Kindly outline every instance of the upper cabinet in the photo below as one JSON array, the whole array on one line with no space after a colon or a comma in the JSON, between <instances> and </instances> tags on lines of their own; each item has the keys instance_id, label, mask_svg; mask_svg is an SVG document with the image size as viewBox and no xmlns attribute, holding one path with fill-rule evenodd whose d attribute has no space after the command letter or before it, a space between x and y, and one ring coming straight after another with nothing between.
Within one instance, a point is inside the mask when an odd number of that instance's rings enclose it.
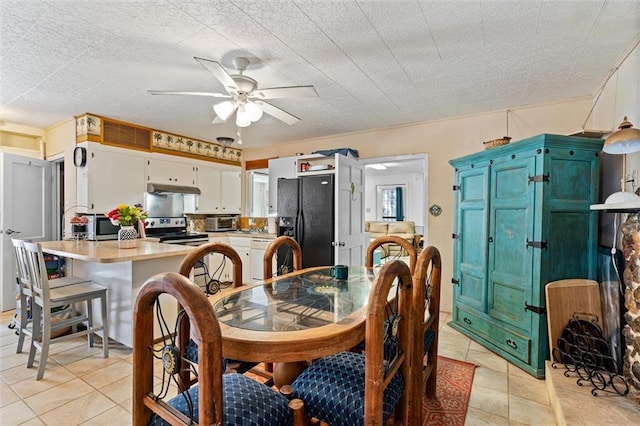
<instances>
[{"instance_id":1,"label":"upper cabinet","mask_svg":"<svg viewBox=\"0 0 640 426\"><path fill-rule=\"evenodd\" d=\"M185 162L167 160L155 158L147 159L146 165L147 179L145 180L149 183L158 183L196 187L196 167L192 165L193 161Z\"/></svg>"},{"instance_id":2,"label":"upper cabinet","mask_svg":"<svg viewBox=\"0 0 640 426\"><path fill-rule=\"evenodd\" d=\"M241 214L241 177L239 168L235 168L233 169L222 169L220 176L220 197L221 213L237 214Z\"/></svg>"},{"instance_id":3,"label":"upper cabinet","mask_svg":"<svg viewBox=\"0 0 640 426\"><path fill-rule=\"evenodd\" d=\"M196 185L201 191L201 195L185 195L185 213L194 214L239 214L241 210L241 191L240 168L231 166L224 166L216 167L199 164L195 166L196 173Z\"/></svg>"},{"instance_id":4,"label":"upper cabinet","mask_svg":"<svg viewBox=\"0 0 640 426\"><path fill-rule=\"evenodd\" d=\"M218 214L221 212L220 191L220 169L217 167L201 166L197 166L197 185L201 192L200 196L191 196L196 198L196 207L187 213L213 214Z\"/></svg>"},{"instance_id":5,"label":"upper cabinet","mask_svg":"<svg viewBox=\"0 0 640 426\"><path fill-rule=\"evenodd\" d=\"M145 159L143 155L132 151L109 147L94 143L85 142L78 145L78 153L84 152L86 161L83 165L76 168L77 186L77 195L78 211L92 211L98 213L105 213L124 203L131 205L143 202L143 195L146 189L145 182Z\"/></svg>"}]
</instances>

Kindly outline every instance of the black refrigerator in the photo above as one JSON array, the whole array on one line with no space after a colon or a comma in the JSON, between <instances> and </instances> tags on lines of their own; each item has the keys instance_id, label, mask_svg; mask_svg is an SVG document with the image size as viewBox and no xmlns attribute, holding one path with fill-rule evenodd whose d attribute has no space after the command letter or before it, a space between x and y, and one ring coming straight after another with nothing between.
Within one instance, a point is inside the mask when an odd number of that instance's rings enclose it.
<instances>
[{"instance_id":1,"label":"black refrigerator","mask_svg":"<svg viewBox=\"0 0 640 426\"><path fill-rule=\"evenodd\" d=\"M302 248L302 268L334 265L334 222L335 218L334 199L334 175L316 175L290 179L284 178L278 179L277 190L277 207L279 219L278 236L286 235L294 238ZM280 273L292 270L292 259L288 247L284 246L278 250L277 268Z\"/></svg>"}]
</instances>

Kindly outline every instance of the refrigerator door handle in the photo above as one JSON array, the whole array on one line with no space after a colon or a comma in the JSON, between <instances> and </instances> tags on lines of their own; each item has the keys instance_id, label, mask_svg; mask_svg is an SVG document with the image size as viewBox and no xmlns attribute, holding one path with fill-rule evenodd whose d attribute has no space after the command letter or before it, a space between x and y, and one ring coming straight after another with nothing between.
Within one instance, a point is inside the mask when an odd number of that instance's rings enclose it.
<instances>
[{"instance_id":1,"label":"refrigerator door handle","mask_svg":"<svg viewBox=\"0 0 640 426\"><path fill-rule=\"evenodd\" d=\"M297 230L298 242L301 247L302 248L304 244L304 215L301 211L298 217L299 217Z\"/></svg>"}]
</instances>

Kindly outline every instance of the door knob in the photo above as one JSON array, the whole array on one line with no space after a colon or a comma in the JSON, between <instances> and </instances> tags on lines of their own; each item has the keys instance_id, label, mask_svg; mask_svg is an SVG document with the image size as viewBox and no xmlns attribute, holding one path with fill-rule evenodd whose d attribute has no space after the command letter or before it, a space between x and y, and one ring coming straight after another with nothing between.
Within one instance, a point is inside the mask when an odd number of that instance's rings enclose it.
<instances>
[{"instance_id":1,"label":"door knob","mask_svg":"<svg viewBox=\"0 0 640 426\"><path fill-rule=\"evenodd\" d=\"M10 235L14 233L20 233L20 231L15 231L9 228L5 232L5 234Z\"/></svg>"}]
</instances>

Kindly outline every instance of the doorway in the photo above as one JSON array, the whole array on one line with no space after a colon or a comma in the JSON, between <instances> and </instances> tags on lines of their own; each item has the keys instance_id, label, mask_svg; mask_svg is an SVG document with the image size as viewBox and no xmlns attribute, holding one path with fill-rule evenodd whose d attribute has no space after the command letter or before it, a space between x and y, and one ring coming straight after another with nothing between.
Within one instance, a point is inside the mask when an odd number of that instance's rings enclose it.
<instances>
[{"instance_id":1,"label":"doorway","mask_svg":"<svg viewBox=\"0 0 640 426\"><path fill-rule=\"evenodd\" d=\"M402 220L415 222L415 232L422 235L425 241L427 228L428 174L428 153L417 154L359 159L360 163L365 164L365 221L398 220L397 212L393 213L387 210L389 218L383 218L382 210L377 207L381 205L379 199L379 190L388 189L388 196L397 198L397 188L401 187L402 207Z\"/></svg>"}]
</instances>

